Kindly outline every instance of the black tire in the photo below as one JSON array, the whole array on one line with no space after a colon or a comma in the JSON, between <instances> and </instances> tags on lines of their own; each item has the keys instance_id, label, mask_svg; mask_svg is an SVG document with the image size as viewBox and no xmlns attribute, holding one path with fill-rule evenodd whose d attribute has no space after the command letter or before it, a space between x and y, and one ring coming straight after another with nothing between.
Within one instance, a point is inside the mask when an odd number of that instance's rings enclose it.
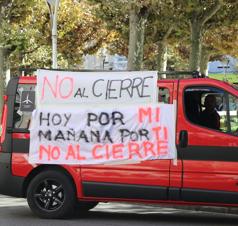
<instances>
[{"instance_id":1,"label":"black tire","mask_svg":"<svg viewBox=\"0 0 238 226\"><path fill-rule=\"evenodd\" d=\"M91 209L93 209L98 203L99 202L89 201L78 201L76 205L77 212L80 213L84 213L90 210Z\"/></svg>"},{"instance_id":2,"label":"black tire","mask_svg":"<svg viewBox=\"0 0 238 226\"><path fill-rule=\"evenodd\" d=\"M31 209L33 213L42 218L52 219L57 218L64 218L68 217L73 213L76 202L76 196L74 186L70 178L65 173L58 171L52 170L48 170L35 176L30 183L27 190L27 198L28 204Z\"/></svg>"}]
</instances>

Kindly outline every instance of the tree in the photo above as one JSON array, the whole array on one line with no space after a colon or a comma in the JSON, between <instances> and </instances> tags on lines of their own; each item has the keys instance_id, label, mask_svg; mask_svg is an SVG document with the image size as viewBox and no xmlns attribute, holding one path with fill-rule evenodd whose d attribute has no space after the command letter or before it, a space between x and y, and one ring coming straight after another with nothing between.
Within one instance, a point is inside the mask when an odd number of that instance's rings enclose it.
<instances>
[{"instance_id":1,"label":"tree","mask_svg":"<svg viewBox=\"0 0 238 226\"><path fill-rule=\"evenodd\" d=\"M76 3L71 0L64 0L60 6L59 17L59 35L58 40L59 46L59 50L62 55L68 62L68 67L77 67L77 64L81 63L82 58L84 54L91 53L95 53L103 44L107 40L109 36L110 32L105 29L102 21L94 16L91 12L95 9L93 5L89 5L84 1L79 2L81 3Z\"/></svg>"},{"instance_id":2,"label":"tree","mask_svg":"<svg viewBox=\"0 0 238 226\"><path fill-rule=\"evenodd\" d=\"M93 6L86 5L84 1L78 3L72 0L61 0L60 2L58 14L58 63L60 68L77 68L81 62L84 54L95 52L107 38L108 32L103 27L101 21L93 16L91 12ZM29 65L32 67L50 67L51 63L51 35L49 11L46 2L38 2L34 7L21 29L24 30L24 37L22 40L23 46L11 55L12 63L16 66L20 64L23 65Z\"/></svg>"},{"instance_id":3,"label":"tree","mask_svg":"<svg viewBox=\"0 0 238 226\"><path fill-rule=\"evenodd\" d=\"M109 38L106 43L106 48L113 54L121 54L125 56L129 55L128 54L129 38L129 5L129 1L125 0L126 1L120 0L119 1L113 0L87 0L90 4L94 6L94 10L92 12L95 16L104 22L104 26L106 30L110 31Z\"/></svg>"},{"instance_id":4,"label":"tree","mask_svg":"<svg viewBox=\"0 0 238 226\"><path fill-rule=\"evenodd\" d=\"M51 36L49 11L46 2L42 1L32 0L20 1L22 0L0 0L0 67L0 100L2 101L2 96L4 91L4 79L6 66L13 68L19 68L19 66L42 67L49 67L51 64ZM91 11L93 7L86 4L84 0L79 3L72 0L61 0L61 1L58 19L58 41L59 53L58 58L60 67L77 67L77 64L81 62L82 56L87 53L91 53L96 51L108 37L108 31L104 29L103 24L99 19L92 15ZM0 108L2 108L2 103L0 101Z\"/></svg>"},{"instance_id":5,"label":"tree","mask_svg":"<svg viewBox=\"0 0 238 226\"><path fill-rule=\"evenodd\" d=\"M151 0L131 1L87 0L93 4L97 5L96 16L105 22L105 28L111 31L109 37L110 42L107 42L107 47L115 53L121 53L129 56L129 67L133 69L130 65L133 65L133 58L137 59L141 69L142 58L147 67L160 70L165 70L166 66L166 58L168 46L176 49L169 52L175 54L181 54L177 58L186 60L189 42L188 38L190 34L191 50L189 60L191 70L199 69L199 65L203 69L206 61L211 54L212 48L208 46L204 37L209 30L213 27L220 26L221 18L225 21L225 18L229 18L229 22L237 11L231 7L238 3L232 0L216 0L206 1L202 0L184 1L155 1ZM141 9L145 10L147 16L142 20L137 19L142 17L138 15ZM144 23L145 27L141 25L140 21L148 22ZM142 31L135 35L138 28ZM176 59L175 55L172 55L172 59ZM154 65L157 60L157 67ZM131 21L137 21L129 24ZM127 40L131 41L130 45ZM143 40L144 44L140 44ZM135 19L130 20L131 17Z\"/></svg>"},{"instance_id":6,"label":"tree","mask_svg":"<svg viewBox=\"0 0 238 226\"><path fill-rule=\"evenodd\" d=\"M147 19L148 13L148 9L146 5L139 5L135 3L137 2L131 2L130 5L130 9L129 16L130 20L129 33L129 45L128 50L129 48L128 59L128 70L140 70L142 67L143 60L144 54L144 45L145 27Z\"/></svg>"},{"instance_id":7,"label":"tree","mask_svg":"<svg viewBox=\"0 0 238 226\"><path fill-rule=\"evenodd\" d=\"M95 10L95 14L98 18L102 19L105 23L105 27L109 30L114 31L114 38L112 42L108 44L109 49L115 50L118 47L124 49L124 51L118 51L120 52L124 52L124 54L128 55L128 70L140 70L142 66L143 60L144 36L146 20L147 20L147 5L146 1L142 1L128 0L111 1L107 0L89 0L87 1L93 4L97 4L98 8ZM118 42L119 40L124 40Z\"/></svg>"},{"instance_id":8,"label":"tree","mask_svg":"<svg viewBox=\"0 0 238 226\"><path fill-rule=\"evenodd\" d=\"M182 9L184 9L184 14L186 18L188 18L190 26L191 34L191 48L189 60L189 66L190 70L199 70L200 62L201 49L202 39L202 33L205 25L208 21L208 20L214 16L221 7L223 4L223 0L213 0L209 1L203 0L194 0L192 1L178 1L178 7Z\"/></svg>"},{"instance_id":9,"label":"tree","mask_svg":"<svg viewBox=\"0 0 238 226\"><path fill-rule=\"evenodd\" d=\"M167 65L167 53L168 49L169 41L173 36L174 38L178 28L182 26L181 21L181 12L177 10L174 6L174 1L156 1L156 3L152 4L149 11L148 24L146 34L146 42L147 46L146 47L150 49L153 44L155 47L155 61L156 67L158 71L166 71Z\"/></svg>"},{"instance_id":10,"label":"tree","mask_svg":"<svg viewBox=\"0 0 238 226\"><path fill-rule=\"evenodd\" d=\"M226 0L222 6L217 14L213 16L205 26L205 30L203 34L203 42L201 58L200 66L202 74L207 75L207 69L208 63L211 57L215 59L219 59L223 55L231 55L237 58L237 52L236 50L238 46L238 17L237 13L238 7L238 1Z\"/></svg>"},{"instance_id":11,"label":"tree","mask_svg":"<svg viewBox=\"0 0 238 226\"><path fill-rule=\"evenodd\" d=\"M5 77L7 65L7 60L9 56L17 47L20 40L17 35L13 38L11 35L12 31L13 29L19 25L16 24L20 23L25 20L29 11L31 7L34 2L34 0L21 1L22 0L0 0L0 110L0 115L2 114L1 113L3 102L2 98L4 93L5 85ZM10 37L11 36L11 38L7 38Z\"/></svg>"},{"instance_id":12,"label":"tree","mask_svg":"<svg viewBox=\"0 0 238 226\"><path fill-rule=\"evenodd\" d=\"M151 62L154 57L153 51L159 54L158 59L158 65L165 64L161 59L165 59L166 51L168 38L172 30L171 27L171 21L175 21L177 19L171 10L173 5L171 1L167 2L149 0L135 1L117 1L87 0L90 2L99 4L95 15L104 21L107 29L113 30L116 38L107 46L112 52L121 53L128 56L128 70L140 70L143 66L143 61L149 61L154 65L150 66L154 68L155 62ZM161 65L157 67L161 69ZM170 16L174 17L171 20ZM146 55L143 54L145 50ZM157 61L154 58L153 61Z\"/></svg>"}]
</instances>

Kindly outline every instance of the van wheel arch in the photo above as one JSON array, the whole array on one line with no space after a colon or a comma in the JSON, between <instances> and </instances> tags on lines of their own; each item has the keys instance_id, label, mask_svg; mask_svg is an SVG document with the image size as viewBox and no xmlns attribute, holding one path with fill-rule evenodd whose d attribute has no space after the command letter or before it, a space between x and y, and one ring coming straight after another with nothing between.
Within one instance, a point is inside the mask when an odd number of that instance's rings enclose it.
<instances>
[{"instance_id":1,"label":"van wheel arch","mask_svg":"<svg viewBox=\"0 0 238 226\"><path fill-rule=\"evenodd\" d=\"M75 183L70 173L64 168L59 166L53 165L41 165L33 169L30 173L25 179L23 184L22 197L26 198L27 192L28 187L30 183L34 177L42 172L49 170L53 170L62 172L63 173L67 176L68 176L72 183L74 187L75 194L77 194L77 190L75 184Z\"/></svg>"},{"instance_id":2,"label":"van wheel arch","mask_svg":"<svg viewBox=\"0 0 238 226\"><path fill-rule=\"evenodd\" d=\"M69 176L62 171L53 169L47 169L36 175L31 181L27 189L27 201L30 208L32 212L41 218L48 219L59 219L71 217L75 210L76 200L76 195L74 187L71 180Z\"/></svg>"}]
</instances>

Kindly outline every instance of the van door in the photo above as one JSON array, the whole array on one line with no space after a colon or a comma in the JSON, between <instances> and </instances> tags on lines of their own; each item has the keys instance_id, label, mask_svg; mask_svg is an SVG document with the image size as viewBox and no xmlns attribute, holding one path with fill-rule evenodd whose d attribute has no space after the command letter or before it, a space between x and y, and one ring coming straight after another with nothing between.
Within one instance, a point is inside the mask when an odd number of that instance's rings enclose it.
<instances>
[{"instance_id":1,"label":"van door","mask_svg":"<svg viewBox=\"0 0 238 226\"><path fill-rule=\"evenodd\" d=\"M156 200L168 200L169 174L170 160L149 160L138 163L119 165L94 165L82 166L81 170L83 193L85 197L95 197L114 198L133 199ZM159 87L159 100L168 103L172 103L173 95L173 82L168 83L162 83Z\"/></svg>"},{"instance_id":2,"label":"van door","mask_svg":"<svg viewBox=\"0 0 238 226\"><path fill-rule=\"evenodd\" d=\"M179 119L177 123L177 139L179 147L178 150L183 162L183 182L181 196L182 200L195 202L218 203L238 203L238 91L227 84L217 81L200 79L202 80L181 80L179 85L178 104L178 109ZM212 100L216 101L213 107L213 113L209 109L209 105Z\"/></svg>"},{"instance_id":3,"label":"van door","mask_svg":"<svg viewBox=\"0 0 238 226\"><path fill-rule=\"evenodd\" d=\"M13 119L12 132L12 152L15 153L29 153L29 141L30 136L29 133L29 128L31 120L31 116L32 112L35 108L35 84L18 84L14 103Z\"/></svg>"},{"instance_id":4,"label":"van door","mask_svg":"<svg viewBox=\"0 0 238 226\"><path fill-rule=\"evenodd\" d=\"M7 127L2 130L6 134L2 134L1 138L0 165L0 170L1 174L0 181L0 193L3 194L20 197L22 196L22 187L24 180L24 178L14 174L12 169L13 163L13 158L14 153L25 153L29 151L29 139L26 138L25 132L29 132L28 130L21 128L15 128L15 124L20 121L21 117L18 113L20 105L16 102L17 90L19 78L14 78L10 80L8 85L6 95L7 93L7 102L5 107L6 121L5 126Z\"/></svg>"}]
</instances>

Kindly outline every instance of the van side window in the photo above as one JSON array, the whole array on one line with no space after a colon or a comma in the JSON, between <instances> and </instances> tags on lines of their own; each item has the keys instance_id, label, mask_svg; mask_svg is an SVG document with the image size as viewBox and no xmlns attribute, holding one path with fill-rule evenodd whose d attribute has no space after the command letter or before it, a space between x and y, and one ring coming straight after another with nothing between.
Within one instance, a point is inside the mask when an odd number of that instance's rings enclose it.
<instances>
[{"instance_id":1,"label":"van side window","mask_svg":"<svg viewBox=\"0 0 238 226\"><path fill-rule=\"evenodd\" d=\"M14 106L13 125L14 123L13 128L26 129L28 129L30 124L31 116L32 112L35 108L35 85L31 84L19 84L17 90L15 98Z\"/></svg>"},{"instance_id":2,"label":"van side window","mask_svg":"<svg viewBox=\"0 0 238 226\"><path fill-rule=\"evenodd\" d=\"M229 94L223 90L213 87L190 87L185 90L184 94L185 112L186 116L188 120L195 124L211 129L218 130L222 132L234 134L236 135L238 132L238 118L237 114L238 110L238 98L233 96L234 95Z\"/></svg>"},{"instance_id":3,"label":"van side window","mask_svg":"<svg viewBox=\"0 0 238 226\"><path fill-rule=\"evenodd\" d=\"M170 101L170 96L169 89L164 87L159 87L158 101L164 103L169 103Z\"/></svg>"}]
</instances>

